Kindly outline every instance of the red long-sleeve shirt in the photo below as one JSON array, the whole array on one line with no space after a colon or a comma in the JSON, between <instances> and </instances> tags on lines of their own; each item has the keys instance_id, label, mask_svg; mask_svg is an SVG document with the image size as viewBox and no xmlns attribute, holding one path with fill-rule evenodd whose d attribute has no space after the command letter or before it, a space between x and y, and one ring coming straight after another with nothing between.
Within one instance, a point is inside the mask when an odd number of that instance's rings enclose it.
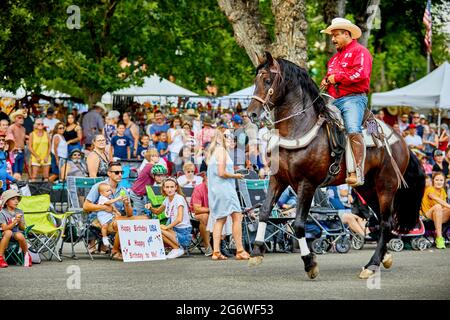
<instances>
[{"instance_id":1,"label":"red long-sleeve shirt","mask_svg":"<svg viewBox=\"0 0 450 320\"><path fill-rule=\"evenodd\" d=\"M335 98L339 98L350 94L361 93L368 93L370 86L370 76L372 68L372 57L369 51L355 40L352 41L352 42L334 55L328 63L328 69L326 77L327 78L334 73L336 85L328 84L328 94Z\"/></svg>"}]
</instances>

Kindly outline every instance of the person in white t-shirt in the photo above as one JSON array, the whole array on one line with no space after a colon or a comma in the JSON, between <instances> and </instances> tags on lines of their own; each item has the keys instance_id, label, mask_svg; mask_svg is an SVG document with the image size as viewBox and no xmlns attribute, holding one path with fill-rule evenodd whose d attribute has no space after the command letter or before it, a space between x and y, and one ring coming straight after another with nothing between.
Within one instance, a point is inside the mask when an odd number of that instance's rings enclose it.
<instances>
[{"instance_id":1,"label":"person in white t-shirt","mask_svg":"<svg viewBox=\"0 0 450 320\"><path fill-rule=\"evenodd\" d=\"M178 258L184 254L184 250L183 247L189 247L192 237L192 227L190 222L189 207L183 194L180 186L175 178L171 177L167 177L162 184L162 193L166 198L161 206L154 209L150 203L145 205L147 209L151 210L153 214L160 214L165 211L166 215L168 218L167 225L161 225L161 230L163 238L163 242L174 249L167 255L168 259Z\"/></svg>"},{"instance_id":2,"label":"person in white t-shirt","mask_svg":"<svg viewBox=\"0 0 450 320\"><path fill-rule=\"evenodd\" d=\"M169 139L169 144L168 148L170 156L170 161L174 163L177 171L181 170L181 162L179 154L183 146L183 130L181 126L181 121L180 117L175 117L172 121L171 127L168 131Z\"/></svg>"},{"instance_id":3,"label":"person in white t-shirt","mask_svg":"<svg viewBox=\"0 0 450 320\"><path fill-rule=\"evenodd\" d=\"M50 107L50 108L47 109L46 116L43 120L44 125L48 133L50 133L54 131L54 127L61 121L54 117L54 109Z\"/></svg>"},{"instance_id":4,"label":"person in white t-shirt","mask_svg":"<svg viewBox=\"0 0 450 320\"><path fill-rule=\"evenodd\" d=\"M195 165L191 162L187 162L183 165L183 169L184 175L180 176L177 180L179 185L182 187L194 188L198 185L202 183L203 179L200 177L195 175Z\"/></svg>"},{"instance_id":5,"label":"person in white t-shirt","mask_svg":"<svg viewBox=\"0 0 450 320\"><path fill-rule=\"evenodd\" d=\"M410 149L417 149L423 151L424 151L424 147L422 138L416 133L416 125L414 124L410 124L407 131L408 133L409 134L404 137L406 143Z\"/></svg>"}]
</instances>

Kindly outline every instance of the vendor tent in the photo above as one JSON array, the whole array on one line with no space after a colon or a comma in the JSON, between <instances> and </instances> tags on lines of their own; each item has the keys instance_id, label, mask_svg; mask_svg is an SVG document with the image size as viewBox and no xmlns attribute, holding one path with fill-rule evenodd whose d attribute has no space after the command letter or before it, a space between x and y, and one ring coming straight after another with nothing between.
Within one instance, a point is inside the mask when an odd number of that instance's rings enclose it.
<instances>
[{"instance_id":1,"label":"vendor tent","mask_svg":"<svg viewBox=\"0 0 450 320\"><path fill-rule=\"evenodd\" d=\"M175 84L157 75L153 75L150 77L145 77L143 85L139 86L134 85L132 86L115 91L112 93L105 93L102 97L102 102L108 104L112 104L114 96L131 97L135 97L135 101L136 100L141 103L149 100L148 97L189 97L200 96L196 93Z\"/></svg>"},{"instance_id":2,"label":"vendor tent","mask_svg":"<svg viewBox=\"0 0 450 320\"><path fill-rule=\"evenodd\" d=\"M247 107L250 102L251 98L253 95L255 89L255 85L251 85L253 86L248 87L219 98L221 105L225 107L229 107L233 105L235 105L239 102L245 108Z\"/></svg>"},{"instance_id":3,"label":"vendor tent","mask_svg":"<svg viewBox=\"0 0 450 320\"><path fill-rule=\"evenodd\" d=\"M419 109L429 109L433 108L440 109L450 109L450 64L446 62L429 74L413 83L401 88L386 92L372 94L371 102L372 106L406 106L415 107Z\"/></svg>"},{"instance_id":4,"label":"vendor tent","mask_svg":"<svg viewBox=\"0 0 450 320\"><path fill-rule=\"evenodd\" d=\"M225 99L242 98L251 98L255 89L255 85L253 85L251 86L240 90L223 97L220 99Z\"/></svg>"},{"instance_id":5,"label":"vendor tent","mask_svg":"<svg viewBox=\"0 0 450 320\"><path fill-rule=\"evenodd\" d=\"M144 78L144 84L141 86L130 86L130 87L118 90L112 93L112 95L131 96L198 96L198 94L177 85L167 80L156 75L152 75L154 76Z\"/></svg>"}]
</instances>

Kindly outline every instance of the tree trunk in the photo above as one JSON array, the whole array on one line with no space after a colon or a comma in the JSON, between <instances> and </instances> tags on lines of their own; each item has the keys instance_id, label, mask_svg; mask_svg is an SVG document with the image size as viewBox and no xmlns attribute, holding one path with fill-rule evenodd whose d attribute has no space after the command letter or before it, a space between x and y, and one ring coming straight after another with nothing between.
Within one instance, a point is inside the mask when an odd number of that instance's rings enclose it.
<instances>
[{"instance_id":1,"label":"tree trunk","mask_svg":"<svg viewBox=\"0 0 450 320\"><path fill-rule=\"evenodd\" d=\"M274 57L281 57L289 60L305 68L307 57L307 41L306 37L307 29L307 23L305 15L306 9L305 0L272 0L272 11L275 17L275 42L271 43L269 33L261 22L261 14L259 10L259 0L217 0L221 9L225 14L232 25L237 43L245 49L252 62L256 67L259 63L256 54L260 55L265 51L270 51Z\"/></svg>"},{"instance_id":2,"label":"tree trunk","mask_svg":"<svg viewBox=\"0 0 450 320\"><path fill-rule=\"evenodd\" d=\"M293 0L289 1L283 0L272 0L272 11L275 17L275 41L272 45L272 54L276 57L281 57L297 64L302 67L306 68L307 54L307 33L308 25L306 19L306 5L305 0Z\"/></svg>"},{"instance_id":3,"label":"tree trunk","mask_svg":"<svg viewBox=\"0 0 450 320\"><path fill-rule=\"evenodd\" d=\"M345 17L345 4L346 0L326 0L326 1L323 7L323 14L325 23L329 26L334 18L339 17ZM327 35L326 40L326 52L329 57L333 56L336 52L336 49L334 45L331 40L331 37Z\"/></svg>"},{"instance_id":4,"label":"tree trunk","mask_svg":"<svg viewBox=\"0 0 450 320\"><path fill-rule=\"evenodd\" d=\"M366 47L368 46L368 43L372 28L374 30L374 22L375 18L379 18L381 17L379 8L380 0L369 0L367 8L365 14L360 16L356 21L362 32L362 35L358 41L361 44Z\"/></svg>"},{"instance_id":5,"label":"tree trunk","mask_svg":"<svg viewBox=\"0 0 450 320\"><path fill-rule=\"evenodd\" d=\"M256 54L261 55L270 49L270 38L268 32L261 22L261 15L258 8L259 4L259 0L217 0L221 9L225 14L232 25L237 44L245 49L254 66L259 64Z\"/></svg>"},{"instance_id":6,"label":"tree trunk","mask_svg":"<svg viewBox=\"0 0 450 320\"><path fill-rule=\"evenodd\" d=\"M93 106L96 103L101 101L102 93L94 92L93 92L89 90L83 90L86 94L88 98L88 103L89 107Z\"/></svg>"}]
</instances>

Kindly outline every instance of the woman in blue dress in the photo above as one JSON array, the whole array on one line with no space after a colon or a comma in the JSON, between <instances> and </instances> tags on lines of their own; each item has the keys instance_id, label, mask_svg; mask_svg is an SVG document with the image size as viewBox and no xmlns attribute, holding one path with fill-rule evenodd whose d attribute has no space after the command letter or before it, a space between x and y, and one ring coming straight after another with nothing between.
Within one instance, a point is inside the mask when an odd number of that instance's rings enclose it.
<instances>
[{"instance_id":1,"label":"woman in blue dress","mask_svg":"<svg viewBox=\"0 0 450 320\"><path fill-rule=\"evenodd\" d=\"M234 173L233 162L227 152L227 148L234 137L228 129L223 133L217 129L207 153L206 161L208 165L207 173L208 181L208 192L210 215L210 219L213 219L214 224L213 233L213 251L212 260L224 260L228 259L220 253L220 243L223 227L228 216L231 216L233 225L232 230L233 237L235 241L237 250L236 255L236 260L248 260L250 256L243 248L242 239L242 215L240 205L235 186L235 179L243 179L244 175Z\"/></svg>"}]
</instances>

